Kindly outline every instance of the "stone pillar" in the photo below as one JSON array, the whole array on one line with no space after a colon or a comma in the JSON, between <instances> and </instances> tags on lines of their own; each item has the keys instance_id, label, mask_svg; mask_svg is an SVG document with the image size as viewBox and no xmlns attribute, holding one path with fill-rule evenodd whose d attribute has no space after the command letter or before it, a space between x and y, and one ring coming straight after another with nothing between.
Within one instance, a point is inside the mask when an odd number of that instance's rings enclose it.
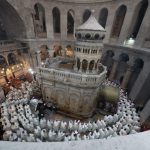
<instances>
[{"instance_id":1,"label":"stone pillar","mask_svg":"<svg viewBox=\"0 0 150 150\"><path fill-rule=\"evenodd\" d=\"M38 64L36 65L39 67L41 67L41 52L39 51L37 51L36 54Z\"/></svg>"},{"instance_id":2,"label":"stone pillar","mask_svg":"<svg viewBox=\"0 0 150 150\"><path fill-rule=\"evenodd\" d=\"M95 73L96 73L97 69L96 68L96 63L95 61L92 72Z\"/></svg>"},{"instance_id":3,"label":"stone pillar","mask_svg":"<svg viewBox=\"0 0 150 150\"><path fill-rule=\"evenodd\" d=\"M66 40L67 38L67 14L66 10L62 9L61 12L61 20L60 18L61 26L61 38L62 40Z\"/></svg>"},{"instance_id":4,"label":"stone pillar","mask_svg":"<svg viewBox=\"0 0 150 150\"><path fill-rule=\"evenodd\" d=\"M90 63L88 61L86 73L89 73L90 72L89 67Z\"/></svg>"},{"instance_id":5,"label":"stone pillar","mask_svg":"<svg viewBox=\"0 0 150 150\"><path fill-rule=\"evenodd\" d=\"M109 79L111 81L113 81L116 74L117 69L118 65L118 61L114 60L113 66L110 74Z\"/></svg>"},{"instance_id":6,"label":"stone pillar","mask_svg":"<svg viewBox=\"0 0 150 150\"><path fill-rule=\"evenodd\" d=\"M49 39L53 39L54 37L53 23L52 10L47 8L45 10L46 26L47 38Z\"/></svg>"},{"instance_id":7,"label":"stone pillar","mask_svg":"<svg viewBox=\"0 0 150 150\"><path fill-rule=\"evenodd\" d=\"M115 18L115 14L116 10L115 7L112 7L109 11L109 12L106 24L106 28L105 28L107 32L106 35L105 40L104 38L104 42L107 42L105 43L109 42L112 28L113 27L113 23Z\"/></svg>"},{"instance_id":8,"label":"stone pillar","mask_svg":"<svg viewBox=\"0 0 150 150\"><path fill-rule=\"evenodd\" d=\"M132 25L133 21L132 22L136 9L136 7L132 5L130 5L129 7L128 5L128 10L125 16L125 17L121 31L118 41L120 44L123 44L126 39L130 36L130 29Z\"/></svg>"},{"instance_id":9,"label":"stone pillar","mask_svg":"<svg viewBox=\"0 0 150 150\"><path fill-rule=\"evenodd\" d=\"M121 86L122 89L127 89L128 84L130 80L133 70L132 67L129 67L126 72L123 80Z\"/></svg>"},{"instance_id":10,"label":"stone pillar","mask_svg":"<svg viewBox=\"0 0 150 150\"><path fill-rule=\"evenodd\" d=\"M74 22L74 24L75 28L79 27L82 23L82 15L80 14L83 14L79 11L76 11L75 15L74 19L75 17Z\"/></svg>"},{"instance_id":11,"label":"stone pillar","mask_svg":"<svg viewBox=\"0 0 150 150\"><path fill-rule=\"evenodd\" d=\"M79 71L81 74L82 70L82 62L81 60L80 65Z\"/></svg>"},{"instance_id":12,"label":"stone pillar","mask_svg":"<svg viewBox=\"0 0 150 150\"><path fill-rule=\"evenodd\" d=\"M77 65L77 58L74 66L74 70L77 71L78 70Z\"/></svg>"}]
</instances>

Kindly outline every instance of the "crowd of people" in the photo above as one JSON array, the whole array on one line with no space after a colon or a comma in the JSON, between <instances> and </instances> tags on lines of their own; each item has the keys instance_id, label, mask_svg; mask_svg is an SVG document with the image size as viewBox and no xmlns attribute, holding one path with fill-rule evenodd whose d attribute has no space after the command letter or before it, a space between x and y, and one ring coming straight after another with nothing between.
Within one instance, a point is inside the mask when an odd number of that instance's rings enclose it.
<instances>
[{"instance_id":1,"label":"crowd of people","mask_svg":"<svg viewBox=\"0 0 150 150\"><path fill-rule=\"evenodd\" d=\"M32 89L31 83L26 82L22 84L20 89L16 89L12 87L11 90L6 97L6 101L0 105L0 124L1 128L2 140L7 141L33 142L62 141L88 140L97 139L109 138L118 136L122 136L136 133L140 131L140 120L139 116L136 112L134 105L128 98L127 94L124 90L120 89L119 101L117 111L114 115L106 115L102 120L98 120L83 122L79 120L71 120L67 121L61 120L54 120L45 118L44 115L39 117L39 113L33 113L30 106L31 96L30 98L30 93ZM117 86L114 82L106 81L104 84L111 86Z\"/></svg>"}]
</instances>

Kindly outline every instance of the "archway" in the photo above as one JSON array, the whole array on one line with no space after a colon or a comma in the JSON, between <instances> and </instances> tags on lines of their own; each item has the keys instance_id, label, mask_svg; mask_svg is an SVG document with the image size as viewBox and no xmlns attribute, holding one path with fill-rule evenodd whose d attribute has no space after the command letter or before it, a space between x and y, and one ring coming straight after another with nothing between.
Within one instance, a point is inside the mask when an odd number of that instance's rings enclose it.
<instances>
[{"instance_id":1,"label":"archway","mask_svg":"<svg viewBox=\"0 0 150 150\"><path fill-rule=\"evenodd\" d=\"M2 33L6 35L4 36L1 37L2 40L13 39L19 39L26 38L26 29L23 21L16 10L5 0L1 0L0 9L0 14L1 30L5 31Z\"/></svg>"},{"instance_id":2,"label":"archway","mask_svg":"<svg viewBox=\"0 0 150 150\"><path fill-rule=\"evenodd\" d=\"M34 22L35 34L39 37L43 37L44 35L45 32L46 34L46 23L45 14L45 10L43 6L40 4L38 3L34 5L35 15L34 16L34 20L33 18Z\"/></svg>"},{"instance_id":3,"label":"archway","mask_svg":"<svg viewBox=\"0 0 150 150\"><path fill-rule=\"evenodd\" d=\"M142 0L137 6L135 10L135 12L133 20L131 26L132 24L130 35L130 37L136 38L138 34L140 28L146 12L148 7L148 0Z\"/></svg>"},{"instance_id":4,"label":"archway","mask_svg":"<svg viewBox=\"0 0 150 150\"><path fill-rule=\"evenodd\" d=\"M128 87L128 91L132 91L131 90L139 75L144 65L144 61L140 58L138 58L134 61L134 65L132 67L132 74Z\"/></svg>"},{"instance_id":5,"label":"archway","mask_svg":"<svg viewBox=\"0 0 150 150\"><path fill-rule=\"evenodd\" d=\"M74 34L74 14L73 10L69 10L67 14L67 34Z\"/></svg>"},{"instance_id":6,"label":"archway","mask_svg":"<svg viewBox=\"0 0 150 150\"><path fill-rule=\"evenodd\" d=\"M92 72L93 69L96 69L94 68L95 62L93 59L91 62L90 60L89 67L89 72Z\"/></svg>"},{"instance_id":7,"label":"archway","mask_svg":"<svg viewBox=\"0 0 150 150\"><path fill-rule=\"evenodd\" d=\"M84 59L82 62L82 72L86 72L88 64L88 61Z\"/></svg>"},{"instance_id":8,"label":"archway","mask_svg":"<svg viewBox=\"0 0 150 150\"><path fill-rule=\"evenodd\" d=\"M107 20L108 14L108 9L106 8L104 8L100 11L99 20L100 25L101 25L105 28Z\"/></svg>"},{"instance_id":9,"label":"archway","mask_svg":"<svg viewBox=\"0 0 150 150\"><path fill-rule=\"evenodd\" d=\"M115 79L119 81L122 81L128 67L127 61L128 62L129 61L129 57L128 54L124 53L121 53L119 57L119 64L117 70Z\"/></svg>"},{"instance_id":10,"label":"archway","mask_svg":"<svg viewBox=\"0 0 150 150\"><path fill-rule=\"evenodd\" d=\"M7 66L8 65L6 60L4 56L0 55L0 68L6 68Z\"/></svg>"},{"instance_id":11,"label":"archway","mask_svg":"<svg viewBox=\"0 0 150 150\"><path fill-rule=\"evenodd\" d=\"M46 59L49 58L48 46L46 45L42 45L40 49L40 53L42 55L40 55L42 63L43 61L44 63Z\"/></svg>"},{"instance_id":12,"label":"archway","mask_svg":"<svg viewBox=\"0 0 150 150\"><path fill-rule=\"evenodd\" d=\"M9 65L15 65L19 62L17 62L17 58L15 54L13 53L9 53L7 57L8 57L8 61Z\"/></svg>"},{"instance_id":13,"label":"archway","mask_svg":"<svg viewBox=\"0 0 150 150\"><path fill-rule=\"evenodd\" d=\"M54 7L52 11L53 17L53 25L54 33L60 33L61 32L60 27L60 10L56 7Z\"/></svg>"},{"instance_id":14,"label":"archway","mask_svg":"<svg viewBox=\"0 0 150 150\"><path fill-rule=\"evenodd\" d=\"M111 50L107 50L109 51L105 51L107 52L103 55L105 56L102 56L102 60L101 61L104 66L107 66L107 76L109 76L111 71L114 60L113 61L114 52Z\"/></svg>"},{"instance_id":15,"label":"archway","mask_svg":"<svg viewBox=\"0 0 150 150\"><path fill-rule=\"evenodd\" d=\"M83 23L87 21L89 18L91 14L91 11L87 9L86 9L83 14Z\"/></svg>"},{"instance_id":16,"label":"archway","mask_svg":"<svg viewBox=\"0 0 150 150\"><path fill-rule=\"evenodd\" d=\"M76 61L77 61L77 67L79 71L80 68L80 59L78 57Z\"/></svg>"},{"instance_id":17,"label":"archway","mask_svg":"<svg viewBox=\"0 0 150 150\"><path fill-rule=\"evenodd\" d=\"M111 34L111 38L118 38L120 34L123 24L127 9L128 8L124 5L121 5L117 10L116 12L114 21L112 30Z\"/></svg>"}]
</instances>

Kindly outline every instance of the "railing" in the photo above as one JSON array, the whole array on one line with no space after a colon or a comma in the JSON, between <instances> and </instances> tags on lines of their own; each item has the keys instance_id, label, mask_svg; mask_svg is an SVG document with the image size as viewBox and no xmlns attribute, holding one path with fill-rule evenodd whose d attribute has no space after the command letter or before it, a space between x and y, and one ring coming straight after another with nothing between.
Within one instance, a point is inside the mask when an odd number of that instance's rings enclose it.
<instances>
[{"instance_id":1,"label":"railing","mask_svg":"<svg viewBox=\"0 0 150 150\"><path fill-rule=\"evenodd\" d=\"M107 71L105 67L104 66L104 71L101 73L97 75L91 75L76 73L67 71L57 70L53 68L54 69L48 68L38 68L37 71L38 69L37 73L39 78L49 80L58 81L72 84L90 86L96 86L102 83L105 79Z\"/></svg>"},{"instance_id":2,"label":"railing","mask_svg":"<svg viewBox=\"0 0 150 150\"><path fill-rule=\"evenodd\" d=\"M17 46L17 42L13 41L5 40L1 40L0 43L0 48L3 48L7 47L5 48L10 47L10 48L13 47Z\"/></svg>"}]
</instances>

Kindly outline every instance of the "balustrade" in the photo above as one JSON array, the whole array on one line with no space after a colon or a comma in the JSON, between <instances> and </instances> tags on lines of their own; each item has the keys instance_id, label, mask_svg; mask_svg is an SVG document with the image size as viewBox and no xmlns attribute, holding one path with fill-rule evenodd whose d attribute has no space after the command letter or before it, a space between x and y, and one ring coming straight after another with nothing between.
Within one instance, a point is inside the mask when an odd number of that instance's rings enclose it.
<instances>
[{"instance_id":1,"label":"balustrade","mask_svg":"<svg viewBox=\"0 0 150 150\"><path fill-rule=\"evenodd\" d=\"M78 84L84 85L84 84L89 86L92 85L96 85L101 83L105 78L106 72L107 74L106 68L104 68L104 70L101 74L97 75L92 75L80 74L69 72L65 72L61 70L58 70L46 68L38 68L38 76L43 78L43 79L59 81L72 83L73 84L80 83Z\"/></svg>"}]
</instances>

